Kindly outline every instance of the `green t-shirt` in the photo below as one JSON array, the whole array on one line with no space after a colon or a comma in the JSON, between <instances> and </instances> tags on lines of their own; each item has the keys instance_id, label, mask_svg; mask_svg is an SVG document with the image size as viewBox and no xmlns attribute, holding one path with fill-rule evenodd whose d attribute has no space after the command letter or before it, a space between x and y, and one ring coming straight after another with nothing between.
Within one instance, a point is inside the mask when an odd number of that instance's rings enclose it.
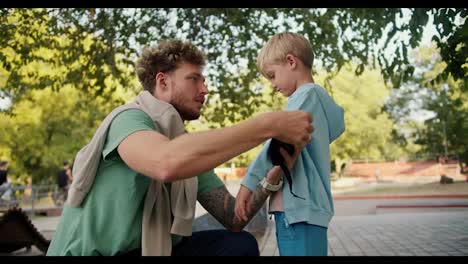
<instances>
[{"instance_id":1,"label":"green t-shirt","mask_svg":"<svg viewBox=\"0 0 468 264\"><path fill-rule=\"evenodd\" d=\"M137 131L148 130L154 130L159 131L159 129L148 115L139 109L129 109L117 115L111 123L104 146L94 182L89 192L83 201L81 207L76 208L65 205L58 225L46 255L115 255L127 252L133 249L141 247L142 224L143 208L146 192L151 179L130 169L122 160L117 151L118 144L129 135ZM211 170L198 176L198 195L224 184L216 175L213 170ZM180 237L173 236L173 243L177 243Z\"/></svg>"}]
</instances>

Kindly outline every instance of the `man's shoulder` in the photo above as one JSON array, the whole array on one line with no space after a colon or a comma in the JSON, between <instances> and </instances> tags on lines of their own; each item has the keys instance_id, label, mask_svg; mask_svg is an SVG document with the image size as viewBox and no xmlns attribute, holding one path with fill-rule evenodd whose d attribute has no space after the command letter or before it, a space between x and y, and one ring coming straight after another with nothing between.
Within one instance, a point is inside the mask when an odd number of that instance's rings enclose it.
<instances>
[{"instance_id":1,"label":"man's shoulder","mask_svg":"<svg viewBox=\"0 0 468 264\"><path fill-rule=\"evenodd\" d=\"M117 113L116 114L113 120L113 121L118 120L131 120L137 117L138 118L142 118L151 120L150 116L141 109L137 108L126 108Z\"/></svg>"},{"instance_id":2,"label":"man's shoulder","mask_svg":"<svg viewBox=\"0 0 468 264\"><path fill-rule=\"evenodd\" d=\"M135 126L139 127L143 125L151 127L153 130L156 129L154 122L149 115L142 110L137 108L129 108L125 109L118 113L116 115L112 120L110 126L112 130L115 127L122 128L126 127L125 131L130 127L135 127Z\"/></svg>"},{"instance_id":3,"label":"man's shoulder","mask_svg":"<svg viewBox=\"0 0 468 264\"><path fill-rule=\"evenodd\" d=\"M119 143L129 135L137 131L146 130L159 131L159 129L151 118L144 112L138 109L132 109L127 109L119 113L114 118L111 122L108 129L106 136L106 142L103 149L105 155L110 154Z\"/></svg>"}]
</instances>

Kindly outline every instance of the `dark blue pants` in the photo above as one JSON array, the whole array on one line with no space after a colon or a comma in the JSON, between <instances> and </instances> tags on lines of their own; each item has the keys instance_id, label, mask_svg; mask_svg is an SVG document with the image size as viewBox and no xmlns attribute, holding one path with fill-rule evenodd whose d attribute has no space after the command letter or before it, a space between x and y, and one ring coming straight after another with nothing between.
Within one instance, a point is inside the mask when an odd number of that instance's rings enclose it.
<instances>
[{"instance_id":1,"label":"dark blue pants","mask_svg":"<svg viewBox=\"0 0 468 264\"><path fill-rule=\"evenodd\" d=\"M172 256L259 256L259 250L257 241L253 235L245 231L239 232L232 232L225 230L207 230L205 231L193 232L191 237L184 237L177 245L172 248ZM141 248L138 248L120 255L127 256L141 256Z\"/></svg>"},{"instance_id":2,"label":"dark blue pants","mask_svg":"<svg viewBox=\"0 0 468 264\"><path fill-rule=\"evenodd\" d=\"M191 237L184 237L183 240L173 247L172 256L259 256L259 250L257 242L254 236L245 231L239 232L232 232L225 230L207 230L205 231L193 232Z\"/></svg>"}]
</instances>

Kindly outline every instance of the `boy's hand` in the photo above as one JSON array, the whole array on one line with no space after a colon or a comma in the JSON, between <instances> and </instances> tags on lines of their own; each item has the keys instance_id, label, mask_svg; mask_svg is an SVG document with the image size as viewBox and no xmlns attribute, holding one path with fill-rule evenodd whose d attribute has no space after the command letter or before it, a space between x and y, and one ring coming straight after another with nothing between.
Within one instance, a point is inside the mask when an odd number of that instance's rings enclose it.
<instances>
[{"instance_id":1,"label":"boy's hand","mask_svg":"<svg viewBox=\"0 0 468 264\"><path fill-rule=\"evenodd\" d=\"M238 193L236 197L235 210L235 214L237 218L244 221L248 221L248 219L247 215L250 210L250 206L249 202L251 198L252 194L252 193L249 189L242 185L241 186Z\"/></svg>"},{"instance_id":2,"label":"boy's hand","mask_svg":"<svg viewBox=\"0 0 468 264\"><path fill-rule=\"evenodd\" d=\"M274 185L277 185L281 179L283 174L281 169L280 166L274 166L267 174L266 179L267 177L267 182ZM283 148L280 148L280 153L282 149Z\"/></svg>"},{"instance_id":3,"label":"boy's hand","mask_svg":"<svg viewBox=\"0 0 468 264\"><path fill-rule=\"evenodd\" d=\"M294 166L302 150L303 149L297 149L296 147L294 154L291 156L289 155L287 151L280 147L280 152L283 157L285 161L286 166L291 170Z\"/></svg>"}]
</instances>

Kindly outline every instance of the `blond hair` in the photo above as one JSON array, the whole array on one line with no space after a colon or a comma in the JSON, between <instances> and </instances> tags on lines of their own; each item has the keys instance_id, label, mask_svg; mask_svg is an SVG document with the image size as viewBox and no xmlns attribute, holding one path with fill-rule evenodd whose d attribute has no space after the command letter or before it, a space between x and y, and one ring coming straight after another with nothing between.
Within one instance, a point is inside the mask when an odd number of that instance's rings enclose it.
<instances>
[{"instance_id":1,"label":"blond hair","mask_svg":"<svg viewBox=\"0 0 468 264\"><path fill-rule=\"evenodd\" d=\"M269 39L267 43L263 46L258 55L257 60L257 67L262 75L266 76L264 69L266 65L276 64L281 63L286 61L286 55L291 54L299 58L299 59L307 68L311 69L313 64L314 56L313 50L311 45L309 41L303 36L299 34L290 32L284 32L275 35Z\"/></svg>"},{"instance_id":2,"label":"blond hair","mask_svg":"<svg viewBox=\"0 0 468 264\"><path fill-rule=\"evenodd\" d=\"M163 40L158 46L148 47L144 48L140 57L136 63L136 72L140 82L145 89L153 94L156 82L155 78L158 72L170 72L177 69L181 62L185 62L200 66L205 66L205 55L196 46L189 42L183 42L179 40L175 40Z\"/></svg>"}]
</instances>

